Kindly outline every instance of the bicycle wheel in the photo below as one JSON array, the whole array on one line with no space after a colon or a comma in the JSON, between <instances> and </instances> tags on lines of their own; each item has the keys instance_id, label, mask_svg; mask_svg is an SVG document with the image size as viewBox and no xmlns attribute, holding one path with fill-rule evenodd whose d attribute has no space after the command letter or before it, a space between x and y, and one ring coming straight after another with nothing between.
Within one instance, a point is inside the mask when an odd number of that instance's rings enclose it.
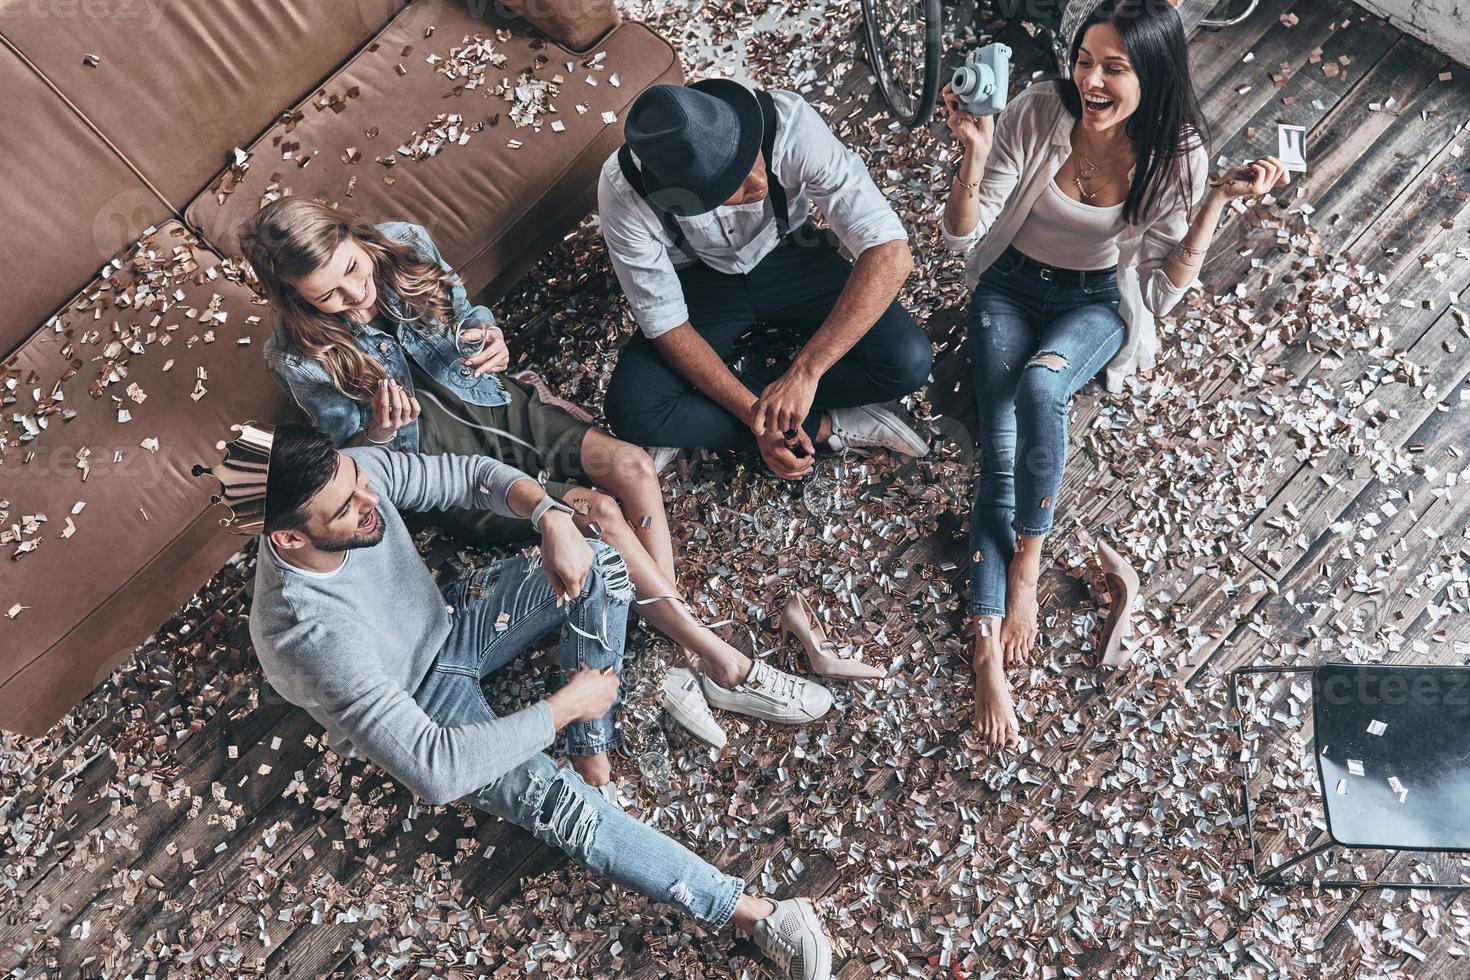
<instances>
[{"instance_id":1,"label":"bicycle wheel","mask_svg":"<svg viewBox=\"0 0 1470 980\"><path fill-rule=\"evenodd\" d=\"M939 87L941 27L940 0L862 0L865 33L870 63L877 78L879 92L893 114L902 125L911 128L927 118L932 110Z\"/></svg>"}]
</instances>

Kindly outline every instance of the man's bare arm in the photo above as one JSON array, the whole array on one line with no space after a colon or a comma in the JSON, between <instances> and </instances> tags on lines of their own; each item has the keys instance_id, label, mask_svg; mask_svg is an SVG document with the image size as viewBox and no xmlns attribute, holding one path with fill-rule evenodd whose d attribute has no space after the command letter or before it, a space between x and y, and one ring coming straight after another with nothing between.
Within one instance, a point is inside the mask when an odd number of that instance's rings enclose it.
<instances>
[{"instance_id":1,"label":"man's bare arm","mask_svg":"<svg viewBox=\"0 0 1470 980\"><path fill-rule=\"evenodd\" d=\"M686 322L652 339L660 354L700 391L749 426L756 398L690 323Z\"/></svg>"},{"instance_id":2,"label":"man's bare arm","mask_svg":"<svg viewBox=\"0 0 1470 980\"><path fill-rule=\"evenodd\" d=\"M749 426L756 398L688 322L653 339L654 347L697 389ZM791 445L775 431L757 437L758 450L773 473L782 479L795 480L805 476L813 465L814 449L806 432L799 432L797 439L805 452L801 458L794 454Z\"/></svg>"},{"instance_id":3,"label":"man's bare arm","mask_svg":"<svg viewBox=\"0 0 1470 980\"><path fill-rule=\"evenodd\" d=\"M791 366L819 378L860 340L889 307L915 265L907 240L894 240L868 248L858 258L843 290L823 325L808 341Z\"/></svg>"},{"instance_id":4,"label":"man's bare arm","mask_svg":"<svg viewBox=\"0 0 1470 980\"><path fill-rule=\"evenodd\" d=\"M837 301L821 327L807 342L784 374L765 388L753 409L749 425L758 438L769 430L784 431L800 425L810 411L818 384L823 375L867 333L890 305L913 267L913 258L906 240L893 240L868 248L859 256Z\"/></svg>"}]
</instances>

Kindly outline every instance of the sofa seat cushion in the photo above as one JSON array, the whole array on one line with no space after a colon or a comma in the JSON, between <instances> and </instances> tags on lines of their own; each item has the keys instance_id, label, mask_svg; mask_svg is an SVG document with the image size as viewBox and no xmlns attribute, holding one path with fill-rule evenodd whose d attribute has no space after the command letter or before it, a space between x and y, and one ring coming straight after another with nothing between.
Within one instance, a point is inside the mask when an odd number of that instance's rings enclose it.
<instances>
[{"instance_id":1,"label":"sofa seat cushion","mask_svg":"<svg viewBox=\"0 0 1470 980\"><path fill-rule=\"evenodd\" d=\"M190 203L185 218L226 255L237 254L239 227L267 200L290 192L351 208L370 221L402 219L426 226L448 261L462 274L472 294L493 283L491 299L594 206L598 168L622 142L623 118L633 99L652 83L682 80L676 56L666 41L639 23L623 23L589 53L575 54L534 33L523 21L474 17L458 4L435 4L431 38L415 3L290 116L250 147L246 168Z\"/></svg>"},{"instance_id":2,"label":"sofa seat cushion","mask_svg":"<svg viewBox=\"0 0 1470 980\"><path fill-rule=\"evenodd\" d=\"M37 324L60 308L79 284L94 276L106 261L147 227L168 218L169 209L104 141L88 128L21 58L0 45L0 160L4 160L0 192L0 268L4 268L4 288L0 288L0 359L14 350L33 332Z\"/></svg>"},{"instance_id":3,"label":"sofa seat cushion","mask_svg":"<svg viewBox=\"0 0 1470 980\"><path fill-rule=\"evenodd\" d=\"M331 4L316 0L117 0L111 3L35 4L27 0L0 0L0 33L31 61L94 126L123 153L176 209L181 209L229 163L233 149L254 140L280 113L348 59L402 8L402 0L355 0ZM96 55L93 65L83 55Z\"/></svg>"},{"instance_id":4,"label":"sofa seat cushion","mask_svg":"<svg viewBox=\"0 0 1470 980\"><path fill-rule=\"evenodd\" d=\"M216 446L233 423L250 419L274 421L292 416L262 363L267 320L249 288L229 279L218 255L197 245L192 233L174 220L143 237L0 366L0 439L0 704L7 729L39 735L104 679L113 666L170 616L245 542L218 527L224 510L210 503L211 484L190 474L192 465L218 461Z\"/></svg>"}]
</instances>

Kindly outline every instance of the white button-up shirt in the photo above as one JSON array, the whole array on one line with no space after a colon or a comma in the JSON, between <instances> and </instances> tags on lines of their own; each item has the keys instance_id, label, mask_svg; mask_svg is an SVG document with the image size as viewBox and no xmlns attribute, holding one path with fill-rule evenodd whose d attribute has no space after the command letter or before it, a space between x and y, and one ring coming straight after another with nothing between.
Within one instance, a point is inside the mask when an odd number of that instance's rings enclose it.
<instances>
[{"instance_id":1,"label":"white button-up shirt","mask_svg":"<svg viewBox=\"0 0 1470 980\"><path fill-rule=\"evenodd\" d=\"M749 273L779 242L771 199L735 206L722 206L704 214L676 218L696 256L678 251L657 215L625 180L615 152L602 167L598 191L601 230L615 271L641 330L652 339L689 321L677 270L697 260L726 275ZM908 239L903 225L873 181L863 161L836 138L819 114L796 92L772 90L778 120L771 167L787 194L791 228L801 226L815 203L848 253L855 259L867 248L890 241Z\"/></svg>"}]
</instances>

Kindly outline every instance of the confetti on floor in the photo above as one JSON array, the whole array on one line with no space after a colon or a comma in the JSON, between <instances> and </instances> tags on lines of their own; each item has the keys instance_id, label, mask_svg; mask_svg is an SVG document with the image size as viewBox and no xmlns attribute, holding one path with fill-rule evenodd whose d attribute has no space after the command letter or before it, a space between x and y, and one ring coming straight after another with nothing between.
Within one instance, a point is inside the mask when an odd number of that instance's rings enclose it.
<instances>
[{"instance_id":1,"label":"confetti on floor","mask_svg":"<svg viewBox=\"0 0 1470 980\"><path fill-rule=\"evenodd\" d=\"M1361 182L1382 170L1386 189L1307 175L1278 198L1241 205L1217 240L1199 290L1160 324L1160 365L1116 396L1089 389L1074 404L1072 451L1042 585L1042 648L1011 676L1026 745L992 756L969 732L971 674L962 611L974 450L960 268L939 246L938 211L954 159L942 132L901 132L868 100L868 70L853 48L859 4L703 3L696 17L672 0L624 4L680 45L688 78L722 74L799 88L861 155L912 231L917 268L903 295L936 340L935 382L905 405L936 447L927 459L824 458L812 484L789 489L730 457L681 458L665 484L689 604L741 649L804 673L796 647L781 647L771 621L788 589L801 588L832 635L891 673L883 683L835 684L837 711L796 732L722 715L732 743L721 758L677 730L657 780L623 759L617 773L634 812L765 891L818 895L845 977L1400 977L1457 975L1470 940L1467 902L1416 890L1367 895L1262 889L1250 878L1237 774L1250 773L1258 838L1283 855L1310 847L1323 827L1310 727L1310 685L1263 679L1242 694L1239 739L1223 676L1230 665L1470 658L1470 546L1463 452L1470 331L1457 293L1470 286L1459 71L1402 104L1386 145L1363 149ZM164 961L230 975L366 975L768 977L749 949L567 865L530 838L464 807L423 807L375 767L326 752L316 729L261 682L243 627L253 555L231 564L48 738L0 740L0 876L6 895L0 967L23 962L33 974L144 975ZM497 307L516 358L543 371L562 395L596 407L630 322L592 224L571 235ZM1273 2L1215 79L1214 108L1260 100L1254 129L1270 131L1278 87L1335 101L1367 72L1373 58L1342 53L1386 29L1353 5ZM1107 673L1089 666L1108 597L1089 557L1104 538L1124 552L1145 581L1130 663ZM652 700L673 648L634 626L623 738L657 747ZM1374 222L1406 178L1392 141L1438 142L1412 198L1428 211ZM487 686L497 712L545 695L545 663ZM1470 875L1459 858L1404 854L1395 874L1445 880ZM1408 789L1350 758L1335 794ZM515 143L533 148L546 89L524 90ZM1315 870L1373 875L1384 859L1367 852L1324 859ZM433 68L463 81L494 44L453 52ZM452 569L478 559L429 532L421 543ZM566 68L589 112L599 94L586 63ZM416 136L447 141L456 122L439 119ZM99 391L121 382L100 359Z\"/></svg>"}]
</instances>

